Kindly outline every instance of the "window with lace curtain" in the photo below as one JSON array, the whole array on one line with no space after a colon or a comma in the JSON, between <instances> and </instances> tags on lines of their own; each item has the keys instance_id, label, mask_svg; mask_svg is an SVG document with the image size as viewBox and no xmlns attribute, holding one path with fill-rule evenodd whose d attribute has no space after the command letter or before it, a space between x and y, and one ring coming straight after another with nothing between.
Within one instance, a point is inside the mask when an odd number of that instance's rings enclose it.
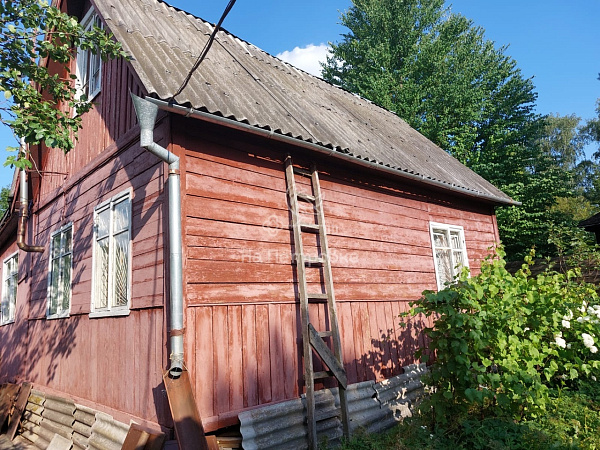
<instances>
[{"instance_id":1,"label":"window with lace curtain","mask_svg":"<svg viewBox=\"0 0 600 450\"><path fill-rule=\"evenodd\" d=\"M52 318L67 317L70 311L71 291L72 255L72 224L67 224L51 236L49 265L47 318Z\"/></svg>"},{"instance_id":2,"label":"window with lace curtain","mask_svg":"<svg viewBox=\"0 0 600 450\"><path fill-rule=\"evenodd\" d=\"M463 267L468 267L468 261L464 236L464 232L463 227L437 223L430 223L430 229L438 291L442 289L449 283L453 282L454 278L459 274Z\"/></svg>"},{"instance_id":3,"label":"window with lace curtain","mask_svg":"<svg viewBox=\"0 0 600 450\"><path fill-rule=\"evenodd\" d=\"M3 282L2 287L2 298L0 308L0 325L11 323L15 321L18 277L18 253L15 253L4 260L2 271Z\"/></svg>"},{"instance_id":4,"label":"window with lace curtain","mask_svg":"<svg viewBox=\"0 0 600 450\"><path fill-rule=\"evenodd\" d=\"M131 241L131 195L129 190L114 197L95 208L94 215L93 283L92 304L91 316L116 315L128 314L130 301Z\"/></svg>"}]
</instances>

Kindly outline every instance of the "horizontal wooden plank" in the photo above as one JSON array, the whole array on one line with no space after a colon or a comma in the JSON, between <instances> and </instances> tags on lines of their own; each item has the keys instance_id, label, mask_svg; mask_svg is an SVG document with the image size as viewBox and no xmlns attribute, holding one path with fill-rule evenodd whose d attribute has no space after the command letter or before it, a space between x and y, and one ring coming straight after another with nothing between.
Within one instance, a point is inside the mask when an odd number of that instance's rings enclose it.
<instances>
[{"instance_id":1,"label":"horizontal wooden plank","mask_svg":"<svg viewBox=\"0 0 600 450\"><path fill-rule=\"evenodd\" d=\"M256 303L257 304L277 302L291 303L297 301L297 287L291 283L262 283L228 284L209 283L207 284L188 284L187 296L188 306L202 305L203 303L218 304ZM417 300L424 289L435 289L435 282L428 283L410 284L403 283L397 284L383 284L359 283L336 286L335 290L336 300L340 302L355 300L375 301L384 300L388 301L395 300ZM320 292L320 285L308 285L309 292Z\"/></svg>"}]
</instances>

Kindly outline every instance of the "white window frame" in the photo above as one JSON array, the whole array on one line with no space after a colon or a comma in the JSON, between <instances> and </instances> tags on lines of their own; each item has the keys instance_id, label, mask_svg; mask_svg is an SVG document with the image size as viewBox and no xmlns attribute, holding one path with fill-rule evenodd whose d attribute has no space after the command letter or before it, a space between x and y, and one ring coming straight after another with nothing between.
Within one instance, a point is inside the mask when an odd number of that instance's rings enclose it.
<instances>
[{"instance_id":1,"label":"white window frame","mask_svg":"<svg viewBox=\"0 0 600 450\"><path fill-rule=\"evenodd\" d=\"M82 96L86 96L86 101L90 102L100 93L102 80L102 61L98 51L84 50L78 47L76 61L76 85L77 97L79 100ZM103 26L96 11L92 6L88 11L81 22L82 26L86 31L90 31L95 24L103 28ZM92 72L97 65L97 84L90 91L89 86L90 81L93 77Z\"/></svg>"},{"instance_id":2,"label":"white window frame","mask_svg":"<svg viewBox=\"0 0 600 450\"><path fill-rule=\"evenodd\" d=\"M130 189L116 195L97 206L94 211L94 217L92 279L92 284L91 307L90 318L100 317L129 315L131 299L132 259L132 242L131 238L132 234L132 191ZM115 246L114 242L116 234L124 233L124 229L115 232L113 228L114 224L113 216L116 204L117 206L123 202L128 202L129 220L127 224L127 238L128 246L127 250L128 254L127 258L126 305L114 305L114 292ZM98 257L98 215L106 210L110 210L109 217L109 229L107 237L109 241L108 258L108 280L107 307L97 307L98 293L97 265L99 264Z\"/></svg>"},{"instance_id":3,"label":"white window frame","mask_svg":"<svg viewBox=\"0 0 600 450\"><path fill-rule=\"evenodd\" d=\"M69 317L71 305L72 289L73 246L73 230L74 228L72 223L68 223L50 235L50 249L48 261L48 276L47 299L47 308L46 319L52 319ZM70 262L68 267L70 283L68 289L68 307L65 309L62 308L62 302L56 304L56 313L51 312L53 301L55 302L63 298L64 290L63 292L64 285L63 281L64 271L64 261L67 256L70 256ZM53 242L56 235L60 235L60 243L59 254L55 257L53 256L54 252ZM70 229L71 235L70 247L66 250L64 246L65 232ZM58 276L58 291L54 292L52 283L54 276ZM59 262L58 274L53 274L53 263L57 258Z\"/></svg>"},{"instance_id":4,"label":"white window frame","mask_svg":"<svg viewBox=\"0 0 600 450\"><path fill-rule=\"evenodd\" d=\"M459 274L463 267L469 268L469 262L467 252L466 243L464 235L464 228L461 226L432 222L430 222L430 236L433 255L437 286L438 290L444 289L449 281L442 279L443 274L440 273L438 268L440 263L436 250L444 250L449 251L451 261L450 262L451 277L453 280L455 276ZM434 234L437 232L441 232L445 234L449 247L436 247ZM458 234L460 248L453 248L452 243L451 234ZM461 253L464 264L460 267L457 267L456 254Z\"/></svg>"},{"instance_id":5,"label":"white window frame","mask_svg":"<svg viewBox=\"0 0 600 450\"><path fill-rule=\"evenodd\" d=\"M16 252L4 259L2 269L2 295L0 309L0 325L10 324L15 322L16 314L16 308L18 284L18 270L19 266L18 261L18 252ZM13 272L8 271L7 268L11 260L15 260L16 264L16 270ZM8 289L9 287L9 282L11 278L15 285L14 294L14 298L8 297L13 291ZM7 312L5 317L5 311Z\"/></svg>"}]
</instances>

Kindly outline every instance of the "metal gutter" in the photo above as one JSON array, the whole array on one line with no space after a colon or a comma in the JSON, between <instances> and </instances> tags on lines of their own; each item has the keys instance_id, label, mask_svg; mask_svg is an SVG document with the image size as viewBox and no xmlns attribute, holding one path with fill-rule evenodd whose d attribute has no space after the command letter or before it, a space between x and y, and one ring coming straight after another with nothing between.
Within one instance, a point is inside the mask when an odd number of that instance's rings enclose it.
<instances>
[{"instance_id":1,"label":"metal gutter","mask_svg":"<svg viewBox=\"0 0 600 450\"><path fill-rule=\"evenodd\" d=\"M470 197L488 201L501 205L520 206L521 202L503 199L489 194L470 190L466 188L425 177L424 175L411 173L362 159L313 143L247 124L224 117L186 107L150 97L144 98L163 110L185 116L198 118L208 122L224 126L288 144L298 146L348 162L396 176L415 181Z\"/></svg>"},{"instance_id":2,"label":"metal gutter","mask_svg":"<svg viewBox=\"0 0 600 450\"><path fill-rule=\"evenodd\" d=\"M179 377L183 371L184 362L183 327L182 259L181 208L179 157L178 157L153 141L153 133L158 109L156 105L130 93L133 101L140 128L140 146L144 148L165 162L169 164L168 184L169 206L168 217L170 264L170 332L171 365L169 371L172 377Z\"/></svg>"},{"instance_id":3,"label":"metal gutter","mask_svg":"<svg viewBox=\"0 0 600 450\"><path fill-rule=\"evenodd\" d=\"M29 245L25 241L25 235L26 225L29 214L29 208L28 187L26 174L26 170L24 168L20 170L20 209L17 236L17 244L18 248L25 252L32 252L43 253L45 249L44 246ZM21 153L26 154L25 148L26 144L24 138L20 138Z\"/></svg>"}]
</instances>

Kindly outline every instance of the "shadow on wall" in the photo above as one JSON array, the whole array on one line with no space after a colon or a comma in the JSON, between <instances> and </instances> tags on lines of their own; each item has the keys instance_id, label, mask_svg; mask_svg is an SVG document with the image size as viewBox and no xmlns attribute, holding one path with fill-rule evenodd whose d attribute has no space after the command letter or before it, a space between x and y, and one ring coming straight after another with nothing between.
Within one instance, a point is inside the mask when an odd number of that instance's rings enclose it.
<instances>
[{"instance_id":1,"label":"shadow on wall","mask_svg":"<svg viewBox=\"0 0 600 450\"><path fill-rule=\"evenodd\" d=\"M365 365L368 374L366 379L373 380L378 380L390 378L403 373L403 367L420 362L414 356L417 351L426 348L428 343L427 338L423 332L427 325L424 317L419 317L418 320L412 320L403 322L405 326L398 325L395 329L391 329L384 331L380 329L380 335L378 339L371 339L372 350L363 355L360 360L369 365ZM398 317L396 320L400 324L402 319ZM431 356L428 352L424 350L423 354Z\"/></svg>"}]
</instances>

